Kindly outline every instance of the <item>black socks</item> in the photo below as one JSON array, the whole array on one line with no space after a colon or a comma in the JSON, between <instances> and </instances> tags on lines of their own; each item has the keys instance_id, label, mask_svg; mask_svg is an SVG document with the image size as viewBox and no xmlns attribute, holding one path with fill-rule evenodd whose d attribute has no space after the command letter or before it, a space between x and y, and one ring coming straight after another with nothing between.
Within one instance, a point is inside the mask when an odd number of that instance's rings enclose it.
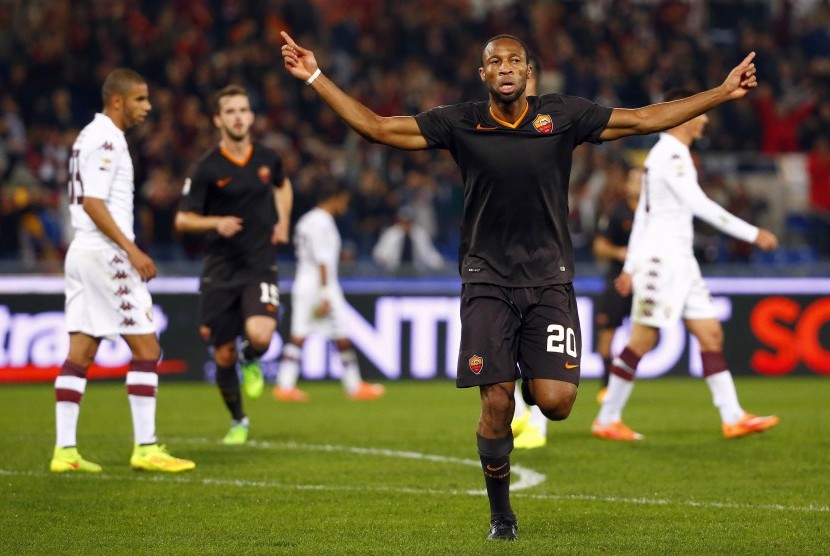
<instances>
[{"instance_id":1,"label":"black socks","mask_svg":"<svg viewBox=\"0 0 830 556\"><path fill-rule=\"evenodd\" d=\"M489 439L477 434L477 444L491 510L491 519L504 519L516 522L516 517L512 510L509 499L510 473L510 464L509 457L513 447L513 437L512 432L507 437L500 439Z\"/></svg>"}]
</instances>

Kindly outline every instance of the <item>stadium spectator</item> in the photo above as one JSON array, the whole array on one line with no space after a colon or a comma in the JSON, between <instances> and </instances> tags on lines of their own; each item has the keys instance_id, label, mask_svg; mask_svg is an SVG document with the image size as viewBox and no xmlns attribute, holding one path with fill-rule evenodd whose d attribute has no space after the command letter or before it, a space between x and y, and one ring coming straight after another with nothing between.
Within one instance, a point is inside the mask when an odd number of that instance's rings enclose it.
<instances>
[{"instance_id":1,"label":"stadium spectator","mask_svg":"<svg viewBox=\"0 0 830 556\"><path fill-rule=\"evenodd\" d=\"M821 256L830 256L830 136L816 138L813 147L808 154L807 166L809 183L809 217L811 225L811 241Z\"/></svg>"},{"instance_id":2,"label":"stadium spectator","mask_svg":"<svg viewBox=\"0 0 830 556\"><path fill-rule=\"evenodd\" d=\"M233 80L258 92L250 101L260 115L253 134L277 150L287 164L286 147L270 143L274 136L300 155L296 173L288 171L298 184L321 168L354 190L364 169L374 171L389 188L398 188L391 157L374 148L355 149L354 136L307 92L285 86L286 75L273 70L279 54L273 49L279 28L326 37L331 44L331 69L350 93L380 112L415 113L464 98L484 98L476 77L463 70L477 57L477 37L502 27L506 15L517 34L526 35L548 69L543 86L613 106L628 106L638 98L656 101L655 92L677 83L693 83L693 89L717 83L726 71L731 52L744 46L763 52L761 73L776 85L775 100L796 106L808 93L824 99L830 90L830 60L826 2L662 3L632 2L614 3L614 18L607 18L607 1L530 3L525 14L516 2L457 2L447 18L446 3L437 0L336 2L296 0L260 3L251 0L145 3L116 0L103 7L96 4L13 2L0 20L0 81L5 95L14 100L22 131L32 136L37 128L75 127L92 117L100 98L94 84L119 64L134 67L151 79L154 109L147 124L129 134L128 140L136 160L136 184L144 184L157 166L164 166L177 181L184 175L181 160L194 160L213 144L212 129L194 108L207 94ZM431 199L438 221L435 242L445 256L458 251L457 186L445 187L446 168L454 165L439 153L429 153L406 168L437 178L439 188ZM731 103L713 113L709 151L750 151L760 149L760 122L751 103ZM588 256L593 221L591 208L597 189L584 189L574 221L581 226L575 240L584 242L579 256ZM357 241L359 259L369 260L378 231L366 241L346 223L344 238ZM801 148L810 149L815 135L809 118L796 127ZM38 160L38 143L26 143L18 158L27 162ZM593 147L599 162L617 156L608 149ZM349 221L361 221L360 202L355 196ZM652 142L628 139L625 148L649 148ZM380 223L387 226L401 203L396 201ZM0 161L10 139L0 134ZM578 182L577 187L602 182L600 165L594 182ZM591 51L580 52L574 45L592 43ZM137 196L137 208L144 204L144 195ZM290 139L278 130L292 129Z\"/></svg>"},{"instance_id":3,"label":"stadium spectator","mask_svg":"<svg viewBox=\"0 0 830 556\"><path fill-rule=\"evenodd\" d=\"M761 125L762 137L761 149L763 153L769 154L793 152L797 151L799 147L798 138L798 127L810 116L816 104L810 99L787 99L775 100L771 86L762 86L758 92L755 102L756 108Z\"/></svg>"},{"instance_id":4,"label":"stadium spectator","mask_svg":"<svg viewBox=\"0 0 830 556\"><path fill-rule=\"evenodd\" d=\"M428 270L437 270L443 267L445 263L444 259L434 246L429 234L424 227L415 222L415 212L410 206L404 206L399 209L395 223L381 233L373 249L372 254L375 262L388 272L410 271L421 272Z\"/></svg>"}]
</instances>

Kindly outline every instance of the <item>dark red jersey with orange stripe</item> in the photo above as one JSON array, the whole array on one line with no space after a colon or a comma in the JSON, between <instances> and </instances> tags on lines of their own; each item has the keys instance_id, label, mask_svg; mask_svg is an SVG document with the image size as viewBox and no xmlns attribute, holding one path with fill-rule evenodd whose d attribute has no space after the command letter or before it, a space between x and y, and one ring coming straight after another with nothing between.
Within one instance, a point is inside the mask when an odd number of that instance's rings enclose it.
<instances>
[{"instance_id":1,"label":"dark red jersey with orange stripe","mask_svg":"<svg viewBox=\"0 0 830 556\"><path fill-rule=\"evenodd\" d=\"M459 269L463 283L488 283L508 287L531 287L572 282L574 277L572 244L568 228L568 189L574 148L584 142L601 143L599 136L607 125L612 109L578 97L557 94L528 97L527 111L514 125L494 118L487 101L439 107L417 115L416 120L430 147L449 150L459 167L464 185L464 201L459 259Z\"/></svg>"},{"instance_id":2,"label":"dark red jersey with orange stripe","mask_svg":"<svg viewBox=\"0 0 830 556\"><path fill-rule=\"evenodd\" d=\"M275 249L270 240L273 229L278 220L274 197L274 189L282 186L284 179L282 162L274 151L258 143L253 143L247 157L237 159L220 147L210 150L199 160L185 184L179 210L207 216L235 216L242 219L242 230L229 238L223 237L214 231L207 233L205 247L206 255L201 281L201 288L220 287L231 287L261 279L273 280L276 274Z\"/></svg>"}]
</instances>

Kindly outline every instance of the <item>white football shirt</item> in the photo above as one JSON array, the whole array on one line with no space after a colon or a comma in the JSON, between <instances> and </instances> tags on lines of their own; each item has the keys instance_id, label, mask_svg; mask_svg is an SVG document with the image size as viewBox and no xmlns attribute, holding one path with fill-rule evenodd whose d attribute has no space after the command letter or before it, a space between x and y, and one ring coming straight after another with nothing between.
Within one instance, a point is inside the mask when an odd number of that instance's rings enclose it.
<instances>
[{"instance_id":1,"label":"white football shirt","mask_svg":"<svg viewBox=\"0 0 830 556\"><path fill-rule=\"evenodd\" d=\"M321 288L319 266L324 265L326 269L327 285L335 288L339 287L338 280L338 269L341 246L341 238L333 215L318 207L309 211L299 219L295 227L295 241L297 264L295 279L295 288L300 285L305 291Z\"/></svg>"},{"instance_id":2,"label":"white football shirt","mask_svg":"<svg viewBox=\"0 0 830 556\"><path fill-rule=\"evenodd\" d=\"M124 133L108 116L100 113L80 132L73 146L69 166L68 190L71 220L75 234L72 241L75 246L87 249L96 249L105 247L119 248L102 233L83 209L83 197L90 197L104 200L109 211L120 230L130 240L134 240L133 217L134 176L132 161Z\"/></svg>"},{"instance_id":3,"label":"white football shirt","mask_svg":"<svg viewBox=\"0 0 830 556\"><path fill-rule=\"evenodd\" d=\"M693 257L693 218L698 217L725 233L751 243L757 238L758 228L735 216L707 197L698 184L697 173L688 146L670 134L661 133L659 140L648 154L644 164L643 187L636 211L625 264L624 271L630 273L636 261L652 257L668 258L679 257Z\"/></svg>"}]
</instances>

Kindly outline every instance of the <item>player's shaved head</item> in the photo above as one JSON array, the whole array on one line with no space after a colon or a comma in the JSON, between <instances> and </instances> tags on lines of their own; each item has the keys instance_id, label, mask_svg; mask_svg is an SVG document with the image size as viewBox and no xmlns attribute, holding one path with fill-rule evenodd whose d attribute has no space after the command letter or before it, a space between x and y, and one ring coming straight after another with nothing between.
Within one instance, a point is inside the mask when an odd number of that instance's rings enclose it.
<instances>
[{"instance_id":1,"label":"player's shaved head","mask_svg":"<svg viewBox=\"0 0 830 556\"><path fill-rule=\"evenodd\" d=\"M528 59L530 54L530 50L527 46L524 41L517 37L513 35L509 34L500 34L490 38L484 45L482 51L482 61L484 62L486 59L486 51L489 45L494 42L498 40L505 39L509 39L514 41L518 43L523 48L526 62Z\"/></svg>"},{"instance_id":2,"label":"player's shaved head","mask_svg":"<svg viewBox=\"0 0 830 556\"><path fill-rule=\"evenodd\" d=\"M248 94L245 88L239 85L231 84L216 92L211 99L211 109L214 115L220 114L221 110L221 102L223 98L240 95L247 98Z\"/></svg>"},{"instance_id":3,"label":"player's shaved head","mask_svg":"<svg viewBox=\"0 0 830 556\"><path fill-rule=\"evenodd\" d=\"M110 100L116 95L126 96L131 91L134 86L139 85L146 84L146 80L139 74L133 70L125 68L118 68L109 73L104 82L102 88L102 96L104 105L109 104Z\"/></svg>"}]
</instances>

